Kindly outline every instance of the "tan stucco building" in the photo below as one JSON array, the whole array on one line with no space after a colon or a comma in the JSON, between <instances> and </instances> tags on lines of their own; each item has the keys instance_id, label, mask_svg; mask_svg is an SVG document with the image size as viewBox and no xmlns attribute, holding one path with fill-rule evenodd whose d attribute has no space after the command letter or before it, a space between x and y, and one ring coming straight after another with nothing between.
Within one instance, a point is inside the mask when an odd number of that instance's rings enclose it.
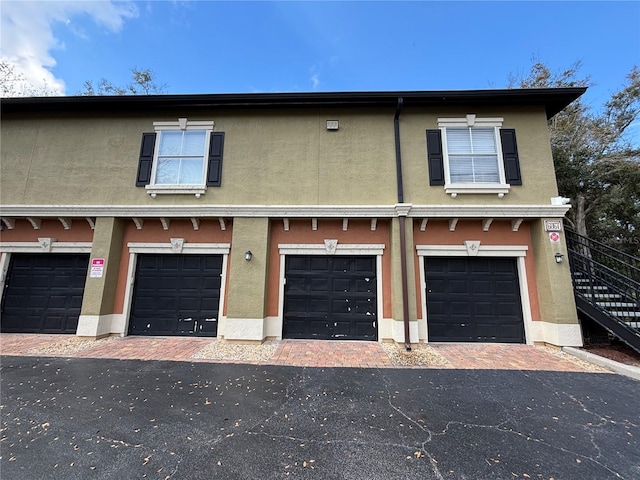
<instances>
[{"instance_id":1,"label":"tan stucco building","mask_svg":"<svg viewBox=\"0 0 640 480\"><path fill-rule=\"evenodd\" d=\"M75 332L78 336L133 335L215 335L231 341L260 342L268 338L346 339L401 342L545 342L556 345L582 345L567 261L558 263L566 252L561 220L569 208L558 195L546 121L584 92L582 88L513 90L135 96L125 97L60 97L5 99L2 104L0 267L3 285L2 332Z\"/></svg>"}]
</instances>

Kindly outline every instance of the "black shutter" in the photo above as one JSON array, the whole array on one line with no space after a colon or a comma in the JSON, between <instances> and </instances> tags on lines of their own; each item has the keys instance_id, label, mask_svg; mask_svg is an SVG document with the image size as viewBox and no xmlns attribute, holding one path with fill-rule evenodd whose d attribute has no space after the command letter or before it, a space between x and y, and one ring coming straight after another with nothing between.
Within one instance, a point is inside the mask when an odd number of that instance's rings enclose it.
<instances>
[{"instance_id":1,"label":"black shutter","mask_svg":"<svg viewBox=\"0 0 640 480\"><path fill-rule=\"evenodd\" d=\"M211 132L208 162L207 181L207 186L221 186L221 177L224 141L224 132Z\"/></svg>"},{"instance_id":2,"label":"black shutter","mask_svg":"<svg viewBox=\"0 0 640 480\"><path fill-rule=\"evenodd\" d=\"M501 139L506 183L513 185L522 185L522 180L517 149L515 129L500 129L500 135Z\"/></svg>"},{"instance_id":3,"label":"black shutter","mask_svg":"<svg viewBox=\"0 0 640 480\"><path fill-rule=\"evenodd\" d=\"M156 135L155 133L143 133L142 138L139 161L137 176L136 181L136 186L144 186L150 183Z\"/></svg>"},{"instance_id":4,"label":"black shutter","mask_svg":"<svg viewBox=\"0 0 640 480\"><path fill-rule=\"evenodd\" d=\"M441 133L442 132L438 129L426 131L429 180L431 186L444 185L445 183L443 156Z\"/></svg>"}]
</instances>

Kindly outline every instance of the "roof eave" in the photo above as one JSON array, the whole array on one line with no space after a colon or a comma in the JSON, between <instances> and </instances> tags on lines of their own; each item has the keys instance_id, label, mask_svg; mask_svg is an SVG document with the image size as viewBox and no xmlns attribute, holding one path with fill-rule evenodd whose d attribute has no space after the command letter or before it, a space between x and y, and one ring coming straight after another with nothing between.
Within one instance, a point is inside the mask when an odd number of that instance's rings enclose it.
<instances>
[{"instance_id":1,"label":"roof eave","mask_svg":"<svg viewBox=\"0 0 640 480\"><path fill-rule=\"evenodd\" d=\"M7 98L2 100L2 109L4 113L22 112L59 112L80 111L107 112L126 111L137 109L169 109L184 108L199 109L222 108L293 108L351 106L357 107L396 106L398 97L403 97L405 106L422 106L500 104L517 105L535 104L544 106L549 119L579 97L587 90L583 87L565 88L481 90L405 91L359 92L260 93L140 95L108 96L21 97L17 98Z\"/></svg>"}]
</instances>

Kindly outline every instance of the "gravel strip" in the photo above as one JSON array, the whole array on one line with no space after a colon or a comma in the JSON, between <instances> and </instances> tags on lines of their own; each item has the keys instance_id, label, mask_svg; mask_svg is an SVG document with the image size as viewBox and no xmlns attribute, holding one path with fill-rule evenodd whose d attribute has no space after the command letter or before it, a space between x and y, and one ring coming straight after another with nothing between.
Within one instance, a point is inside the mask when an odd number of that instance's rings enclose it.
<instances>
[{"instance_id":1,"label":"gravel strip","mask_svg":"<svg viewBox=\"0 0 640 480\"><path fill-rule=\"evenodd\" d=\"M31 354L46 355L54 354L55 355L64 355L77 353L99 345L119 339L121 337L113 336L98 339L98 340L78 338L71 338L51 344L41 347L35 347L28 350L27 353Z\"/></svg>"},{"instance_id":2,"label":"gravel strip","mask_svg":"<svg viewBox=\"0 0 640 480\"><path fill-rule=\"evenodd\" d=\"M394 365L403 366L433 366L446 367L451 366L450 362L428 345L420 344L412 347L411 351L406 351L403 346L398 346L392 343L381 343L382 348L388 356Z\"/></svg>"},{"instance_id":3,"label":"gravel strip","mask_svg":"<svg viewBox=\"0 0 640 480\"><path fill-rule=\"evenodd\" d=\"M279 343L278 341L266 341L260 345L250 344L237 344L228 342L221 340L214 340L207 346L192 355L191 358L202 359L222 360L242 362L261 362L266 363L270 361L275 353Z\"/></svg>"},{"instance_id":4,"label":"gravel strip","mask_svg":"<svg viewBox=\"0 0 640 480\"><path fill-rule=\"evenodd\" d=\"M554 355L563 359L571 362L575 364L588 371L594 372L605 373L611 373L611 371L609 370L577 357L568 353L564 352L557 347L555 347L544 345L536 345L536 347L546 352Z\"/></svg>"}]
</instances>

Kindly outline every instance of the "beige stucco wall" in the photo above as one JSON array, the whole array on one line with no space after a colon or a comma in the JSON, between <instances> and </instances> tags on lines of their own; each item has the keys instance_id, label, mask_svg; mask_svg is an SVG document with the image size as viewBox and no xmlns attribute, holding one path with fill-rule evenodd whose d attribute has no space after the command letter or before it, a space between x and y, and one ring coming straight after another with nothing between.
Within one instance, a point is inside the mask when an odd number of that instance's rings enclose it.
<instances>
[{"instance_id":1,"label":"beige stucco wall","mask_svg":"<svg viewBox=\"0 0 640 480\"><path fill-rule=\"evenodd\" d=\"M372 109L357 111L349 110L215 111L194 116L182 113L191 120L214 120L216 131L225 131L225 141L221 188L211 188L198 200L192 195L160 195L153 200L142 187L134 187L142 132L153 131L153 121L176 121L176 113L159 113L151 117L89 117L71 119L63 117L22 120L16 117L2 118L2 185L0 200L3 204L141 205L206 204L322 205L376 205L393 204L397 201L393 118L394 110ZM400 117L405 202L416 204L549 204L549 197L557 195L545 116L543 109L502 108L498 109L438 109L426 114L413 108L404 109ZM425 129L437 127L437 117L461 116L475 112L480 117L495 116L504 117L504 127L516 129L524 186L514 188L501 200L495 195L460 195L454 200L440 187L428 187ZM339 131L327 131L326 120L339 120Z\"/></svg>"}]
</instances>

